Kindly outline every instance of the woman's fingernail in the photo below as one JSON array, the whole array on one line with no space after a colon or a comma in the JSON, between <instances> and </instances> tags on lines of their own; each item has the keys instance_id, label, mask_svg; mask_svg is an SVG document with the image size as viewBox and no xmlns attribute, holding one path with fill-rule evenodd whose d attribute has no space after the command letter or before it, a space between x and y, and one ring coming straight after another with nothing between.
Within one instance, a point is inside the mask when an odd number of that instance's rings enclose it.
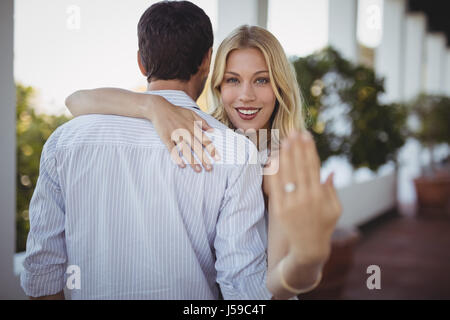
<instances>
[{"instance_id":1,"label":"woman's fingernail","mask_svg":"<svg viewBox=\"0 0 450 320\"><path fill-rule=\"evenodd\" d=\"M196 171L199 172L201 171L201 169L200 165L196 165L195 168Z\"/></svg>"},{"instance_id":2,"label":"woman's fingernail","mask_svg":"<svg viewBox=\"0 0 450 320\"><path fill-rule=\"evenodd\" d=\"M205 169L209 171L210 169L211 171L211 165L207 164L205 165Z\"/></svg>"}]
</instances>

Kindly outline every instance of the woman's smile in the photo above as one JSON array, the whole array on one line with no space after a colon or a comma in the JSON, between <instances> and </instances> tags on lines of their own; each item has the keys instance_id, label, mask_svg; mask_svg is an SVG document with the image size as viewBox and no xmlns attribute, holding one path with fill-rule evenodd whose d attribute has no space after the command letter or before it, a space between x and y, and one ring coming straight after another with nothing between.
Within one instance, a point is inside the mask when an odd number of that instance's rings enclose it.
<instances>
[{"instance_id":1,"label":"woman's smile","mask_svg":"<svg viewBox=\"0 0 450 320\"><path fill-rule=\"evenodd\" d=\"M236 107L235 109L240 117L245 121L248 121L254 119L257 115L261 108L247 107Z\"/></svg>"}]
</instances>

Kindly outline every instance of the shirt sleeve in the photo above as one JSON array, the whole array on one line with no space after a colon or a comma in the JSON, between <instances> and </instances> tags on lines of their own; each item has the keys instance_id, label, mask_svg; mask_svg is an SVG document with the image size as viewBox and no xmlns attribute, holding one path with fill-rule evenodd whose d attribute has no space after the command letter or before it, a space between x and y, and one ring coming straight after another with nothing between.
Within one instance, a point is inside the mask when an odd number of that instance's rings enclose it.
<instances>
[{"instance_id":1,"label":"shirt sleeve","mask_svg":"<svg viewBox=\"0 0 450 320\"><path fill-rule=\"evenodd\" d=\"M51 151L51 136L43 150L40 163L40 173L36 187L31 200L29 209L30 225L30 229L27 240L25 261L23 262L24 270L21 274L21 285L27 296L37 297L56 294L64 289L64 280L67 257L64 232L65 228L65 223L64 202L58 181L56 166L56 161L54 155Z\"/></svg>"},{"instance_id":2,"label":"shirt sleeve","mask_svg":"<svg viewBox=\"0 0 450 320\"><path fill-rule=\"evenodd\" d=\"M262 173L261 168L257 163L251 164L247 158L245 165L238 165L229 179L230 183L225 192L216 228L216 236L214 244L216 252L216 259L217 281L220 286L224 299L253 300L271 299L272 295L266 285L267 263L266 248L258 232L258 225L264 217L264 203L262 189Z\"/></svg>"}]
</instances>

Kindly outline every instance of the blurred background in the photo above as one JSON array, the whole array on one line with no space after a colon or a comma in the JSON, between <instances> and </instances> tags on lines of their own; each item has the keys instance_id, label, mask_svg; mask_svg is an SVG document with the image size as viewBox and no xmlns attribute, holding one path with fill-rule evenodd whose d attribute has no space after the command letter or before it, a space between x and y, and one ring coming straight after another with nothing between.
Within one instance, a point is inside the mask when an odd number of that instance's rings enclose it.
<instances>
[{"instance_id":1,"label":"blurred background","mask_svg":"<svg viewBox=\"0 0 450 320\"><path fill-rule=\"evenodd\" d=\"M215 49L230 31L242 24L259 25L268 29L279 39L296 71L303 98L307 126L314 136L322 163L322 178L335 171L335 182L344 210L333 238L333 251L325 269L324 279L318 288L300 299L450 299L450 253L450 171L449 167L450 113L450 23L446 14L445 1L396 0L193 0L210 16L215 36ZM156 1L56 0L2 0L0 5L0 147L3 155L0 160L0 298L25 299L18 282L29 228L28 207L39 173L39 158L45 141L56 128L71 118L63 100L75 90L99 87L119 87L137 91L145 91L147 81L140 73L136 63L137 41L137 22L146 8ZM381 274L381 288L371 288L369 266L378 266ZM202 94L198 102L205 111L208 107Z\"/></svg>"}]
</instances>

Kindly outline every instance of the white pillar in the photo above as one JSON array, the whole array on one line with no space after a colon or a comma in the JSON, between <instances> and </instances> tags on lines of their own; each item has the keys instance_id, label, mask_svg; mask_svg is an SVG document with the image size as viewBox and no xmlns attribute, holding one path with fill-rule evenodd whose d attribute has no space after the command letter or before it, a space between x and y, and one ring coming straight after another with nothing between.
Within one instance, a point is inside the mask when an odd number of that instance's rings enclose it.
<instances>
[{"instance_id":1,"label":"white pillar","mask_svg":"<svg viewBox=\"0 0 450 320\"><path fill-rule=\"evenodd\" d=\"M445 52L445 62L444 71L445 69L444 76L444 94L450 97L450 49L447 48Z\"/></svg>"},{"instance_id":2,"label":"white pillar","mask_svg":"<svg viewBox=\"0 0 450 320\"><path fill-rule=\"evenodd\" d=\"M0 2L0 98L0 148L1 152L0 163L0 284L0 299L8 299L25 298L24 293L20 290L18 278L14 274L13 268L15 248L15 232L16 184L15 129L15 90L13 70L14 28L14 0L5 0Z\"/></svg>"},{"instance_id":3,"label":"white pillar","mask_svg":"<svg viewBox=\"0 0 450 320\"><path fill-rule=\"evenodd\" d=\"M383 97L384 102L388 103L401 100L402 96L402 86L403 82L402 75L402 63L404 58L403 41L405 8L406 4L405 0L385 0L383 7L383 15L382 40L380 44L375 50L375 69L377 74L385 78L385 93Z\"/></svg>"},{"instance_id":4,"label":"white pillar","mask_svg":"<svg viewBox=\"0 0 450 320\"><path fill-rule=\"evenodd\" d=\"M424 49L426 26L427 21L425 15L421 13L415 13L413 14L407 14L405 21L404 57L402 74L403 72L403 100L410 101L416 98L419 93L423 90L423 71Z\"/></svg>"},{"instance_id":5,"label":"white pillar","mask_svg":"<svg viewBox=\"0 0 450 320\"><path fill-rule=\"evenodd\" d=\"M215 48L219 45L224 38L233 30L243 24L256 25L266 28L267 26L267 22L268 0L218 0L218 29L215 38Z\"/></svg>"},{"instance_id":6,"label":"white pillar","mask_svg":"<svg viewBox=\"0 0 450 320\"><path fill-rule=\"evenodd\" d=\"M329 0L328 44L332 46L342 54L344 58L348 59L353 62L357 62L358 58L358 53L356 37L357 13L357 0Z\"/></svg>"},{"instance_id":7,"label":"white pillar","mask_svg":"<svg viewBox=\"0 0 450 320\"><path fill-rule=\"evenodd\" d=\"M446 39L445 34L441 33L428 33L425 38L425 73L424 80L425 78L424 88L426 93L433 94L442 94L444 90L444 62L445 55L446 43Z\"/></svg>"}]
</instances>

